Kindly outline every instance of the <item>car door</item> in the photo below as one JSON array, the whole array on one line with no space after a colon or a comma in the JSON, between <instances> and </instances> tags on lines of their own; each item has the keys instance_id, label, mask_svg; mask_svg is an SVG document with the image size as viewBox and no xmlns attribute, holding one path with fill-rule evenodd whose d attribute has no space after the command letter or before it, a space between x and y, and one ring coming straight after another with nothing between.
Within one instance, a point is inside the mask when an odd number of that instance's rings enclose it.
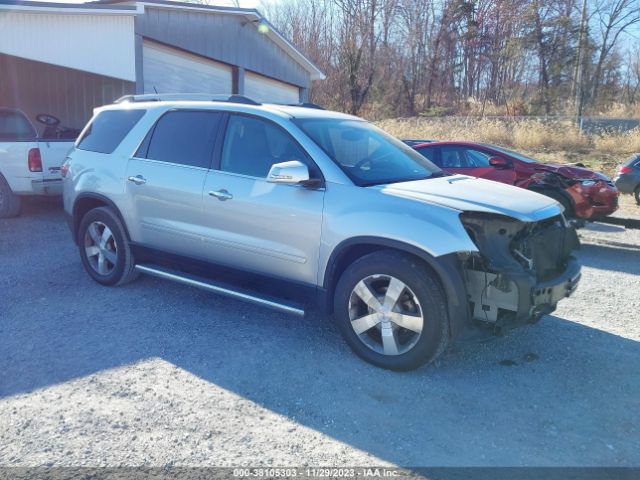
<instances>
[{"instance_id":1,"label":"car door","mask_svg":"<svg viewBox=\"0 0 640 480\"><path fill-rule=\"evenodd\" d=\"M312 178L321 178L321 173L308 155L289 133L280 126L264 118L240 114L229 115L224 141L221 146L218 165L208 173L205 183L203 201L204 237L209 249L208 258L212 261L251 271L309 284L316 283L321 231L324 187L309 188L299 185L285 185L268 182L266 178L272 164L299 159L308 166Z\"/></svg>"},{"instance_id":2,"label":"car door","mask_svg":"<svg viewBox=\"0 0 640 480\"><path fill-rule=\"evenodd\" d=\"M211 162L214 144L223 115L217 112L176 110L167 112L158 120L128 164L125 183L130 217L128 224L132 240L146 246L188 256L196 256L204 251L201 232L202 188Z\"/></svg>"},{"instance_id":3,"label":"car door","mask_svg":"<svg viewBox=\"0 0 640 480\"><path fill-rule=\"evenodd\" d=\"M478 177L509 184L515 184L516 176L512 163L499 155L491 151L477 148L468 147L464 147L464 151L468 167L474 169L474 175ZM505 160L505 166L498 168L490 164L490 158L500 158Z\"/></svg>"}]
</instances>

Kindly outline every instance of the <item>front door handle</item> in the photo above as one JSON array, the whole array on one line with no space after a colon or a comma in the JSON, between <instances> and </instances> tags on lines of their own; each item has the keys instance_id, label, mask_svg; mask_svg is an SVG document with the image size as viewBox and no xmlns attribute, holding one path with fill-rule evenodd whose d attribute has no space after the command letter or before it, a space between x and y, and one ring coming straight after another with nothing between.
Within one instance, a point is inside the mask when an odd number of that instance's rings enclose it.
<instances>
[{"instance_id":1,"label":"front door handle","mask_svg":"<svg viewBox=\"0 0 640 480\"><path fill-rule=\"evenodd\" d=\"M142 176L141 175L137 175L135 176L130 176L128 177L128 181L135 183L137 185L141 185L146 183L146 179Z\"/></svg>"},{"instance_id":2,"label":"front door handle","mask_svg":"<svg viewBox=\"0 0 640 480\"><path fill-rule=\"evenodd\" d=\"M216 198L221 201L225 201L228 200L233 199L233 195L230 193L225 189L220 189L222 190L214 191L210 191L207 193L211 196Z\"/></svg>"}]
</instances>

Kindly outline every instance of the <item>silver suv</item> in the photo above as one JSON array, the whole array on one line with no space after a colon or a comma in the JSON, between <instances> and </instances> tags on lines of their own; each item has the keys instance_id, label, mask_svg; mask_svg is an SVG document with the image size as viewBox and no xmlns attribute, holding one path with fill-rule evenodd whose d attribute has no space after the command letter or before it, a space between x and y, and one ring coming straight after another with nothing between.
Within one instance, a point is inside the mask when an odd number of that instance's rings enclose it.
<instances>
[{"instance_id":1,"label":"silver suv","mask_svg":"<svg viewBox=\"0 0 640 480\"><path fill-rule=\"evenodd\" d=\"M369 123L352 116L305 106L261 105L244 97L160 96L129 96L97 110L63 165L65 211L85 269L94 280L105 285L123 284L142 272L299 315L312 304L333 315L348 345L363 359L384 368L408 371L436 358L450 342L482 328L498 333L508 328L536 321L576 289L581 269L571 253L579 246L575 231L565 221L559 204L547 197L518 188L461 175L449 175L404 144Z\"/></svg>"}]
</instances>

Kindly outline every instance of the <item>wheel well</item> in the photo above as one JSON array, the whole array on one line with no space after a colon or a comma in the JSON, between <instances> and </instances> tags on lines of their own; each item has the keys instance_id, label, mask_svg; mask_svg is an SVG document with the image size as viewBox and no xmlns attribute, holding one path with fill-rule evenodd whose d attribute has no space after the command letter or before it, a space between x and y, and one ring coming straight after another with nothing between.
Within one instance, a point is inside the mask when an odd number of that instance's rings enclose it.
<instances>
[{"instance_id":1,"label":"wheel well","mask_svg":"<svg viewBox=\"0 0 640 480\"><path fill-rule=\"evenodd\" d=\"M568 217L575 215L575 207L573 198L561 188L541 187L536 188L534 187L530 187L530 190L534 191L543 195L554 197L559 197L563 199L565 204L564 206L568 206L570 210L566 212Z\"/></svg>"},{"instance_id":2,"label":"wheel well","mask_svg":"<svg viewBox=\"0 0 640 480\"><path fill-rule=\"evenodd\" d=\"M121 221L125 229L125 233L128 239L129 238L126 226L119 211L112 202L106 199L93 196L85 196L77 199L73 208L73 231L74 239L77 243L78 228L83 217L91 210L101 207L109 207L114 211Z\"/></svg>"},{"instance_id":3,"label":"wheel well","mask_svg":"<svg viewBox=\"0 0 640 480\"><path fill-rule=\"evenodd\" d=\"M396 251L414 258L431 271L439 284L446 299L446 291L443 287L442 280L436 270L421 256L411 252L405 249L387 245L374 243L359 243L343 247L331 261L324 279L324 284L327 296L326 302L330 314L333 309L333 298L335 287L344 271L354 262L365 255L378 251Z\"/></svg>"}]
</instances>

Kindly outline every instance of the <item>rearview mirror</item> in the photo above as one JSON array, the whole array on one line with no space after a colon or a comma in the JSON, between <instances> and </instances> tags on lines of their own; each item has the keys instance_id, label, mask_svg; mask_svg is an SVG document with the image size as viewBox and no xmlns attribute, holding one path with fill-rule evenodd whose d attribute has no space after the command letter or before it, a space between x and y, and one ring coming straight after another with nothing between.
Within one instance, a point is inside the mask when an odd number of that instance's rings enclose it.
<instances>
[{"instance_id":1,"label":"rearview mirror","mask_svg":"<svg viewBox=\"0 0 640 480\"><path fill-rule=\"evenodd\" d=\"M271 167L267 176L267 181L272 183L287 184L303 184L309 182L310 179L308 167L300 161L294 160L290 161L274 164Z\"/></svg>"},{"instance_id":2,"label":"rearview mirror","mask_svg":"<svg viewBox=\"0 0 640 480\"><path fill-rule=\"evenodd\" d=\"M489 160L489 164L495 168L498 169L506 169L511 168L511 162L503 158L499 157L491 157Z\"/></svg>"}]
</instances>

